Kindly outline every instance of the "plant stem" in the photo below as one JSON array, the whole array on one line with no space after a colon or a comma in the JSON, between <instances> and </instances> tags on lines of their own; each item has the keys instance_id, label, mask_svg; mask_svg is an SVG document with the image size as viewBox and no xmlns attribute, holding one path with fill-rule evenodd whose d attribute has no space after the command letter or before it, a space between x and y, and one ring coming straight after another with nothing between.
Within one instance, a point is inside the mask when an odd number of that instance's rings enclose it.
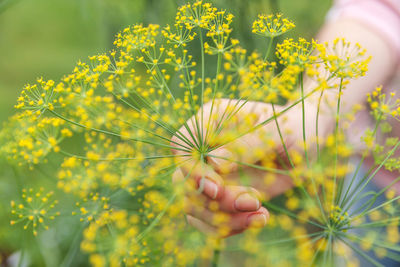
<instances>
[{"instance_id":1,"label":"plant stem","mask_svg":"<svg viewBox=\"0 0 400 267\"><path fill-rule=\"evenodd\" d=\"M284 149L285 153L292 168L295 168L294 164L287 149L286 145L283 138L279 124L277 118L276 113L275 106L272 102L271 107L272 105L273 114L275 122L280 139L282 145Z\"/></svg>"},{"instance_id":2,"label":"plant stem","mask_svg":"<svg viewBox=\"0 0 400 267\"><path fill-rule=\"evenodd\" d=\"M304 92L304 86L303 77L303 73L301 73L300 76L301 95L302 114L302 126L303 136L304 152L306 160L307 166L309 169L310 165L308 157L307 148L306 137L306 133L305 128L306 130L305 121L305 104L304 99L305 101Z\"/></svg>"},{"instance_id":3,"label":"plant stem","mask_svg":"<svg viewBox=\"0 0 400 267\"><path fill-rule=\"evenodd\" d=\"M340 82L338 95L337 106L335 122L335 130L334 134L335 138L335 151L334 170L334 175L333 188L331 205L333 206L335 202L336 194L337 171L338 159L338 142L339 124L339 120L340 108L342 89L343 83L343 79L341 79Z\"/></svg>"},{"instance_id":4,"label":"plant stem","mask_svg":"<svg viewBox=\"0 0 400 267\"><path fill-rule=\"evenodd\" d=\"M204 145L203 129L204 117L204 112L203 108L204 102L205 79L205 61L204 48L203 37L201 29L199 29L200 42L201 50L201 71L202 69L201 78L202 78L201 85L201 124L200 122L201 131L199 134L200 142L202 148Z\"/></svg>"},{"instance_id":5,"label":"plant stem","mask_svg":"<svg viewBox=\"0 0 400 267\"><path fill-rule=\"evenodd\" d=\"M211 264L212 267L217 267L218 265L219 260L221 251L221 239L217 239L217 242L215 250L214 248L213 258Z\"/></svg>"},{"instance_id":6,"label":"plant stem","mask_svg":"<svg viewBox=\"0 0 400 267\"><path fill-rule=\"evenodd\" d=\"M270 39L268 47L265 55L264 60L265 61L268 59L271 49L273 45L274 39L272 36L271 39Z\"/></svg>"}]
</instances>

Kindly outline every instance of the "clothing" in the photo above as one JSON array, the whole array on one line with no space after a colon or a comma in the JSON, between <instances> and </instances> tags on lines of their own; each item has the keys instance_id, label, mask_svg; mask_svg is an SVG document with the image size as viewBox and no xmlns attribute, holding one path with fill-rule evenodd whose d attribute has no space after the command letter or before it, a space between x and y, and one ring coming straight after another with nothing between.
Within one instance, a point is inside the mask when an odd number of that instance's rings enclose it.
<instances>
[{"instance_id":1,"label":"clothing","mask_svg":"<svg viewBox=\"0 0 400 267\"><path fill-rule=\"evenodd\" d=\"M330 20L335 20L339 18L350 18L358 21L368 26L372 30L374 30L377 34L381 35L383 40L391 47L396 54L399 64L400 62L400 0L336 0L334 5L328 14L327 19Z\"/></svg>"}]
</instances>

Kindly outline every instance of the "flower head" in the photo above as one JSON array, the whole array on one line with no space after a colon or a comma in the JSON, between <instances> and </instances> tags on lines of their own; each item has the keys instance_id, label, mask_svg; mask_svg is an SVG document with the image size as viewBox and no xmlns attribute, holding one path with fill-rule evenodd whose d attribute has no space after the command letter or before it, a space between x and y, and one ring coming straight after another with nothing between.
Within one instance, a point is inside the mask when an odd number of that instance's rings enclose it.
<instances>
[{"instance_id":1,"label":"flower head","mask_svg":"<svg viewBox=\"0 0 400 267\"><path fill-rule=\"evenodd\" d=\"M54 192L44 193L43 187L36 191L32 189L22 189L22 202L18 204L14 201L11 202L11 206L12 210L11 213L18 217L16 219L11 221L11 226L25 221L24 229L28 229L31 225L34 236L36 236L38 227L41 226L46 230L49 228L46 224L46 220L54 220L56 215L57 216L61 213L57 212L53 213L51 211L59 201L50 199L53 196Z\"/></svg>"},{"instance_id":2,"label":"flower head","mask_svg":"<svg viewBox=\"0 0 400 267\"><path fill-rule=\"evenodd\" d=\"M282 14L268 15L260 14L262 15L258 15L258 19L254 21L252 28L252 32L258 35L273 38L283 34L295 27L294 23L288 19L284 18Z\"/></svg>"}]
</instances>

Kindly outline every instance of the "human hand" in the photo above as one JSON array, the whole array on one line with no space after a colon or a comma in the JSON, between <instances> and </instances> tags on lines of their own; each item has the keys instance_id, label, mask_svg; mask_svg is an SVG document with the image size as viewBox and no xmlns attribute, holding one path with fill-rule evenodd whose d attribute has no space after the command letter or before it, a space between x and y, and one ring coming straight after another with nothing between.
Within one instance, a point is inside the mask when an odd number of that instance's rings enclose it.
<instances>
[{"instance_id":1,"label":"human hand","mask_svg":"<svg viewBox=\"0 0 400 267\"><path fill-rule=\"evenodd\" d=\"M184 156L180 150L174 151L184 163L175 172L173 176L174 183L181 181L188 184L186 192L186 207L188 223L204 232L211 233L216 233L221 236L228 236L242 232L251 226L261 227L266 225L269 215L267 209L261 206L261 200L270 198L285 192L293 186L290 178L281 174L274 174L274 182L267 185L261 181L269 172L252 167L264 156L276 154L287 162L282 145L273 120L254 131L247 132L243 128L244 120L251 118L250 124L258 125L274 115L270 104L258 102L247 102L243 104L239 102L226 99L218 99L214 105L207 103L199 113L188 121L186 127L182 127L179 131L180 136L184 136L193 143L201 144L199 135L208 136L207 145L212 148L203 154L199 153L197 148L193 148L192 156ZM218 136L212 136L212 132L219 128L214 125L220 125L224 111L229 109L231 105L242 105L241 109L231 121L220 127ZM294 109L284 123L279 119L286 128L301 129L301 113ZM288 146L295 146L296 140L300 140L298 133L294 133L284 141ZM240 182L240 176L244 173L253 178L248 186L243 186ZM225 136L230 136L232 133L240 138L234 138L221 146L224 141ZM175 135L172 140L175 147L183 140ZM204 119L204 123L195 122L201 117ZM269 135L270 142L269 144L263 136ZM267 147L267 145L274 143L275 147ZM279 169L283 167L276 164L275 168ZM240 163L245 163L246 167L241 167ZM197 127L202 127L199 132ZM255 153L261 151L265 153Z\"/></svg>"}]
</instances>

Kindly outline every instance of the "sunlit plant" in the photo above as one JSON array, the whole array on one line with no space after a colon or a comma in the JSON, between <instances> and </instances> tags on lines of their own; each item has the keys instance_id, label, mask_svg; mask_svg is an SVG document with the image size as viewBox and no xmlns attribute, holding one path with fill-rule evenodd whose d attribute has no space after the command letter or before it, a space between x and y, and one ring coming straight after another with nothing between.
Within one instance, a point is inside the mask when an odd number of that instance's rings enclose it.
<instances>
[{"instance_id":1,"label":"sunlit plant","mask_svg":"<svg viewBox=\"0 0 400 267\"><path fill-rule=\"evenodd\" d=\"M81 62L58 82L40 79L34 84L25 86L15 106L20 112L10 120L0 135L2 153L12 163L33 168L55 154L64 157L56 172L58 188L76 198L76 207L70 209L84 227L80 249L89 255L89 262L94 266L184 266L202 262L218 265L219 255L234 251L246 266L297 266L310 265L331 266L340 261L350 266L358 265L357 255L377 266L383 266L368 252L373 251L378 258L388 257L399 261L399 198L390 188L399 178L379 192L364 192L365 188L380 169L399 169L399 159L393 155L400 143L396 138L389 138L382 145L376 140L377 133L383 126L389 116L399 117L399 103L377 90L367 97L376 121L375 127L366 131L363 138L366 147L359 151L347 141L344 131L357 109L349 113L341 112L341 96L349 81L365 75L369 59L360 46L338 38L331 45L315 41L285 39L274 48L272 39L294 28L294 24L280 14L259 16L253 25L253 33L269 38L266 52L248 51L235 39L231 38L233 15L208 3L198 1L179 8L173 25L136 25L128 27L116 35L114 49L108 53L92 56L85 62ZM196 201L204 188L204 177L195 185L190 177L192 172L206 172L212 161L222 162L218 171L223 178L233 163L239 178L228 183L253 186L255 178L245 172L249 170L263 173L256 182L261 189L285 180L291 185L280 197L267 193L261 197L272 215L264 230L256 226L235 237L224 239L231 231L226 214L218 213L218 204L211 202L217 232L206 236L186 224L185 215L188 194ZM13 212L19 219L10 223L26 222L24 228L33 225L35 235L47 212L44 206L50 196L40 191L31 197L30 190L23 193L24 204L12 203ZM319 115L329 113L336 118L333 131L325 136L319 132ZM359 173L365 157L374 155L375 164L364 176ZM306 110L313 101L318 109L315 118L306 118ZM172 182L172 174L179 168L185 170L184 180ZM299 129L287 129L286 122L296 113ZM331 111L321 108L328 95L335 96ZM349 162L349 157L360 152L363 158L353 167ZM266 60L273 49L276 53L277 63ZM257 146L252 150L244 140L257 140ZM221 148L229 152L229 157L217 155ZM304 79L313 81L313 87L305 87ZM387 196L385 202L377 203L378 196ZM198 45L200 56L195 52Z\"/></svg>"}]
</instances>

